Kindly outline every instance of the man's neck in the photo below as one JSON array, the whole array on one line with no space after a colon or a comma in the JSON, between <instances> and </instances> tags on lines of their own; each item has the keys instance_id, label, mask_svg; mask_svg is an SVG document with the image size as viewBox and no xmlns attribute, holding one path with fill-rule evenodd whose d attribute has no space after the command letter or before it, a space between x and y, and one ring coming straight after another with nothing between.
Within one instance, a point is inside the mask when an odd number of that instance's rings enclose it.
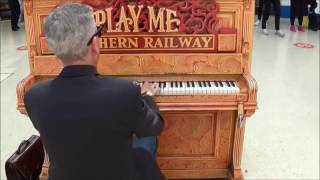
<instances>
[{"instance_id":1,"label":"man's neck","mask_svg":"<svg viewBox=\"0 0 320 180\"><path fill-rule=\"evenodd\" d=\"M69 66L83 65L87 65L96 67L97 65L97 64L91 61L87 61L79 60L81 61L76 61L73 63L64 64L64 67Z\"/></svg>"}]
</instances>

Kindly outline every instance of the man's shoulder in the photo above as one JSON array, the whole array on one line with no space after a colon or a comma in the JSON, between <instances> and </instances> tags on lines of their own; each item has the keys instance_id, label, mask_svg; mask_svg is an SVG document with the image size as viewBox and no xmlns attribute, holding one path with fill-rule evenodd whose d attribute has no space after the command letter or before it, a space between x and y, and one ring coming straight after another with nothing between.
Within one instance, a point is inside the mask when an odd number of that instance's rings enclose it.
<instances>
[{"instance_id":1,"label":"man's shoulder","mask_svg":"<svg viewBox=\"0 0 320 180\"><path fill-rule=\"evenodd\" d=\"M35 96L39 96L48 92L48 89L52 81L50 80L46 81L39 82L35 84L26 92L25 97L31 98Z\"/></svg>"}]
</instances>

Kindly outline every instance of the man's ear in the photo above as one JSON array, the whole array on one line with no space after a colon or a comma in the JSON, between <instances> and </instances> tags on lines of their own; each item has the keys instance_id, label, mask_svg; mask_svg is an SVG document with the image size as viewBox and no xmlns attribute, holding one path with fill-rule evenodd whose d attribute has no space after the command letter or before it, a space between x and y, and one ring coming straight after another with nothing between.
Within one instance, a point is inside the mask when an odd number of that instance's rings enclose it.
<instances>
[{"instance_id":1,"label":"man's ear","mask_svg":"<svg viewBox=\"0 0 320 180\"><path fill-rule=\"evenodd\" d=\"M98 38L96 37L94 37L92 41L92 47L91 47L93 51L93 52L98 53L100 53L99 42Z\"/></svg>"}]
</instances>

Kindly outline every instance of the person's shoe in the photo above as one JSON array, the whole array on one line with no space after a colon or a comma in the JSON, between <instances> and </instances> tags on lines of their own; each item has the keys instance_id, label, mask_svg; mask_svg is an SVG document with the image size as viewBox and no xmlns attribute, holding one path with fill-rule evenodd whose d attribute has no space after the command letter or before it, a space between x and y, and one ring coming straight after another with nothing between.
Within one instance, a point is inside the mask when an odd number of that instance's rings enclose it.
<instances>
[{"instance_id":1,"label":"person's shoe","mask_svg":"<svg viewBox=\"0 0 320 180\"><path fill-rule=\"evenodd\" d=\"M12 27L13 32L14 31L17 31L21 28L18 26L14 27Z\"/></svg>"},{"instance_id":2,"label":"person's shoe","mask_svg":"<svg viewBox=\"0 0 320 180\"><path fill-rule=\"evenodd\" d=\"M298 26L298 31L303 32L305 32L305 30L303 26Z\"/></svg>"},{"instance_id":3,"label":"person's shoe","mask_svg":"<svg viewBox=\"0 0 320 180\"><path fill-rule=\"evenodd\" d=\"M295 32L296 32L296 28L295 25L291 25L290 27L290 31Z\"/></svg>"},{"instance_id":4,"label":"person's shoe","mask_svg":"<svg viewBox=\"0 0 320 180\"><path fill-rule=\"evenodd\" d=\"M254 24L256 25L254 26L259 26L261 22L261 20L257 20Z\"/></svg>"},{"instance_id":5,"label":"person's shoe","mask_svg":"<svg viewBox=\"0 0 320 180\"><path fill-rule=\"evenodd\" d=\"M279 36L280 37L284 37L286 35L280 30L276 30L275 34Z\"/></svg>"},{"instance_id":6,"label":"person's shoe","mask_svg":"<svg viewBox=\"0 0 320 180\"><path fill-rule=\"evenodd\" d=\"M269 35L269 33L267 29L262 29L262 33L265 35Z\"/></svg>"}]
</instances>

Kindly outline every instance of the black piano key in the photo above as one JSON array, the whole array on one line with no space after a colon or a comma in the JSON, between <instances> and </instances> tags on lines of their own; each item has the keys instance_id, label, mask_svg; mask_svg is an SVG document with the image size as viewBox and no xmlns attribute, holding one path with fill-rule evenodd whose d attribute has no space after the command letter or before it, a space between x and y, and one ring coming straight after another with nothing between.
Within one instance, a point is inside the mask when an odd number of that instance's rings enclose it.
<instances>
[{"instance_id":1,"label":"black piano key","mask_svg":"<svg viewBox=\"0 0 320 180\"><path fill-rule=\"evenodd\" d=\"M173 86L173 82L171 82L170 85L171 89Z\"/></svg>"},{"instance_id":2,"label":"black piano key","mask_svg":"<svg viewBox=\"0 0 320 180\"><path fill-rule=\"evenodd\" d=\"M187 87L190 87L189 81L187 81Z\"/></svg>"},{"instance_id":3,"label":"black piano key","mask_svg":"<svg viewBox=\"0 0 320 180\"><path fill-rule=\"evenodd\" d=\"M204 88L205 87L207 87L207 85L205 81L203 81Z\"/></svg>"},{"instance_id":4,"label":"black piano key","mask_svg":"<svg viewBox=\"0 0 320 180\"><path fill-rule=\"evenodd\" d=\"M177 81L175 81L174 85L177 89L178 86Z\"/></svg>"},{"instance_id":5,"label":"black piano key","mask_svg":"<svg viewBox=\"0 0 320 180\"><path fill-rule=\"evenodd\" d=\"M208 80L207 82L208 86L211 87L212 87L210 82Z\"/></svg>"},{"instance_id":6,"label":"black piano key","mask_svg":"<svg viewBox=\"0 0 320 180\"><path fill-rule=\"evenodd\" d=\"M162 82L164 83L164 88L166 88L167 81L166 83L166 81Z\"/></svg>"},{"instance_id":7,"label":"black piano key","mask_svg":"<svg viewBox=\"0 0 320 180\"><path fill-rule=\"evenodd\" d=\"M226 81L227 86L230 87L231 87L231 86L229 82L230 81Z\"/></svg>"},{"instance_id":8,"label":"black piano key","mask_svg":"<svg viewBox=\"0 0 320 180\"><path fill-rule=\"evenodd\" d=\"M235 83L232 81L230 81L232 86L235 87Z\"/></svg>"},{"instance_id":9,"label":"black piano key","mask_svg":"<svg viewBox=\"0 0 320 180\"><path fill-rule=\"evenodd\" d=\"M194 81L191 81L192 87L195 87L195 85Z\"/></svg>"},{"instance_id":10,"label":"black piano key","mask_svg":"<svg viewBox=\"0 0 320 180\"><path fill-rule=\"evenodd\" d=\"M218 81L218 82L220 86L220 87L224 87L222 81Z\"/></svg>"},{"instance_id":11,"label":"black piano key","mask_svg":"<svg viewBox=\"0 0 320 180\"><path fill-rule=\"evenodd\" d=\"M219 85L217 81L214 81L215 86L218 87L219 87Z\"/></svg>"},{"instance_id":12,"label":"black piano key","mask_svg":"<svg viewBox=\"0 0 320 180\"><path fill-rule=\"evenodd\" d=\"M180 82L180 86L182 89L183 85L182 81L180 81Z\"/></svg>"},{"instance_id":13,"label":"black piano key","mask_svg":"<svg viewBox=\"0 0 320 180\"><path fill-rule=\"evenodd\" d=\"M198 83L199 87L202 87L202 84L200 80Z\"/></svg>"}]
</instances>

